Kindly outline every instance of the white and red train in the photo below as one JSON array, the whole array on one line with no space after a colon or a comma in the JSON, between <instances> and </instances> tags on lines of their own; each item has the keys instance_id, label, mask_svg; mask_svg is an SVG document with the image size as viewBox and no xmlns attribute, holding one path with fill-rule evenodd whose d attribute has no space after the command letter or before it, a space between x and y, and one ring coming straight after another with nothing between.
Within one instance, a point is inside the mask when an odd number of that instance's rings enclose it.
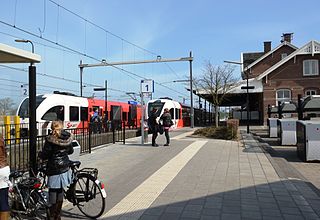
<instances>
[{"instance_id":1,"label":"white and red train","mask_svg":"<svg viewBox=\"0 0 320 220\"><path fill-rule=\"evenodd\" d=\"M98 111L99 116L102 118L102 121L109 121L116 120L124 122L127 126L140 127L141 115L141 105L131 104L123 102L107 101L107 111L105 111L105 100L100 100L92 98L79 97L70 93L60 92L57 91L52 94L36 95L36 119L38 126L38 135L45 135L50 127L53 120L60 120L64 122L64 128L78 128L87 127L94 112ZM165 108L169 108L174 124L173 129L191 125L190 124L190 108L168 98L161 98L148 101L146 108L146 118L153 107L158 108L158 117L161 116ZM20 118L20 123L29 123L29 98L25 98L18 107L17 114Z\"/></svg>"}]
</instances>

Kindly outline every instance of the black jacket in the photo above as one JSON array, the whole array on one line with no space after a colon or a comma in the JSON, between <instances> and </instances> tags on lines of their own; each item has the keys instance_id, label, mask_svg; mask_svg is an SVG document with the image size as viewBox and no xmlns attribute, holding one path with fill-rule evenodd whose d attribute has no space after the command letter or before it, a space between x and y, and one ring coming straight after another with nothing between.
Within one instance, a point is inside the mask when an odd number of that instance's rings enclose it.
<instances>
[{"instance_id":1,"label":"black jacket","mask_svg":"<svg viewBox=\"0 0 320 220\"><path fill-rule=\"evenodd\" d=\"M154 129L155 129L158 124L156 120L157 117L156 112L151 112L148 119L148 124L149 128Z\"/></svg>"},{"instance_id":2,"label":"black jacket","mask_svg":"<svg viewBox=\"0 0 320 220\"><path fill-rule=\"evenodd\" d=\"M45 145L44 143L43 151L39 155L41 159L46 160L47 160L47 175L51 176L54 175L61 174L69 170L69 159L68 155L73 153L73 149L72 142L73 139L71 134L69 132L62 130L61 133L60 137L56 137L52 135L48 135L46 138Z\"/></svg>"},{"instance_id":3,"label":"black jacket","mask_svg":"<svg viewBox=\"0 0 320 220\"><path fill-rule=\"evenodd\" d=\"M163 123L163 126L167 127L171 127L172 123L172 119L170 113L165 113L159 118L162 119Z\"/></svg>"}]
</instances>

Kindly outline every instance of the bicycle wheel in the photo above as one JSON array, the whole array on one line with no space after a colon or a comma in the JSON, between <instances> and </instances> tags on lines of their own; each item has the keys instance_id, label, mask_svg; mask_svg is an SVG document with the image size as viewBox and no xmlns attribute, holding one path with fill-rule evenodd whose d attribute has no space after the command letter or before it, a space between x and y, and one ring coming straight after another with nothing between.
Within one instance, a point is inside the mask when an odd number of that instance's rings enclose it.
<instances>
[{"instance_id":1,"label":"bicycle wheel","mask_svg":"<svg viewBox=\"0 0 320 220\"><path fill-rule=\"evenodd\" d=\"M31 210L32 216L33 216L37 219L46 219L48 212L48 206L44 198L41 193L35 190L33 190L30 195L30 198L27 204L28 208Z\"/></svg>"},{"instance_id":2,"label":"bicycle wheel","mask_svg":"<svg viewBox=\"0 0 320 220\"><path fill-rule=\"evenodd\" d=\"M81 173L77 175L77 180L75 184L75 194L76 202L77 206L82 213L86 216L90 218L96 218L100 217L103 213L105 208L105 192L103 188L103 192L100 186L96 181L96 180L92 175L85 173Z\"/></svg>"}]
</instances>

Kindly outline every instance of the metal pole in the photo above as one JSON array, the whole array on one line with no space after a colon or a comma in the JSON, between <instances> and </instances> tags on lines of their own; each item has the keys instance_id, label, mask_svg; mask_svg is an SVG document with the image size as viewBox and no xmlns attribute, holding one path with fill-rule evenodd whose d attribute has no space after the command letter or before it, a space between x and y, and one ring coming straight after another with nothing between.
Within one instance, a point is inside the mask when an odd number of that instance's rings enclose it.
<instances>
[{"instance_id":1,"label":"metal pole","mask_svg":"<svg viewBox=\"0 0 320 220\"><path fill-rule=\"evenodd\" d=\"M82 79L83 71L82 60L80 60L80 66L79 64L80 70L80 95L82 98Z\"/></svg>"},{"instance_id":2,"label":"metal pole","mask_svg":"<svg viewBox=\"0 0 320 220\"><path fill-rule=\"evenodd\" d=\"M33 176L37 174L37 162L36 157L37 153L36 144L37 133L36 118L36 67L31 63L29 67L29 120L30 118L29 124L29 128L30 132L29 137L30 138L29 143L29 161L30 165L29 170L29 176Z\"/></svg>"},{"instance_id":3,"label":"metal pole","mask_svg":"<svg viewBox=\"0 0 320 220\"><path fill-rule=\"evenodd\" d=\"M247 133L250 133L249 126L250 121L249 118L249 112L250 114L249 109L249 85L248 80L249 76L247 72Z\"/></svg>"},{"instance_id":4,"label":"metal pole","mask_svg":"<svg viewBox=\"0 0 320 220\"><path fill-rule=\"evenodd\" d=\"M143 146L144 142L144 101L143 99L144 95L141 91L141 126L140 124L141 130L141 143Z\"/></svg>"},{"instance_id":5,"label":"metal pole","mask_svg":"<svg viewBox=\"0 0 320 220\"><path fill-rule=\"evenodd\" d=\"M107 94L108 96L107 87L107 80L105 80L105 120L107 120Z\"/></svg>"},{"instance_id":6,"label":"metal pole","mask_svg":"<svg viewBox=\"0 0 320 220\"><path fill-rule=\"evenodd\" d=\"M191 104L190 109L190 127L193 128L194 128L194 117L193 100L193 87L192 70L192 59L189 59L190 67L190 97L191 101L190 106ZM190 51L190 58L192 58L192 51Z\"/></svg>"}]
</instances>

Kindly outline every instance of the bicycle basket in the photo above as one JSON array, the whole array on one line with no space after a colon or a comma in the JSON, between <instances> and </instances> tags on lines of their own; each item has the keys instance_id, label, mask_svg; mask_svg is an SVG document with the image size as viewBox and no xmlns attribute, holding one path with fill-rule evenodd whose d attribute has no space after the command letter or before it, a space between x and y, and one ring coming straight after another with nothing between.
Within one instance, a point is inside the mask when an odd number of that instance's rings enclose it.
<instances>
[{"instance_id":1,"label":"bicycle basket","mask_svg":"<svg viewBox=\"0 0 320 220\"><path fill-rule=\"evenodd\" d=\"M94 168L84 168L80 170L77 172L82 173L86 173L91 175L95 177L95 179L97 179L98 173L98 169Z\"/></svg>"}]
</instances>

